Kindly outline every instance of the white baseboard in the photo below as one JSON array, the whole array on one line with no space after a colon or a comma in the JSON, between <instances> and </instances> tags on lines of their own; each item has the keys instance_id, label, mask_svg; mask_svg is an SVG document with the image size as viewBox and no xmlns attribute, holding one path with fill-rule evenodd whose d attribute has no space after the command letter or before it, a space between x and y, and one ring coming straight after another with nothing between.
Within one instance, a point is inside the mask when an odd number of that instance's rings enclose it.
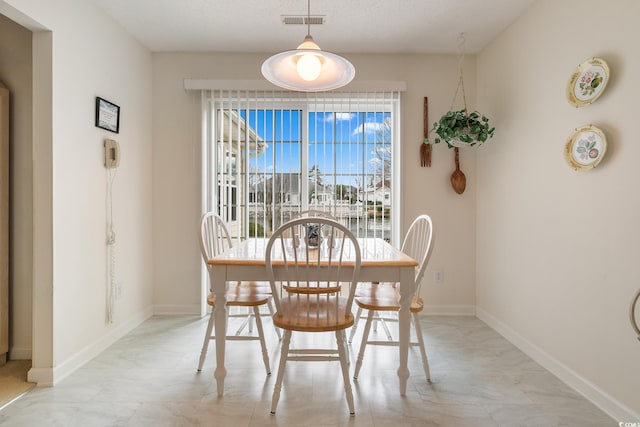
<instances>
[{"instance_id":1,"label":"white baseboard","mask_svg":"<svg viewBox=\"0 0 640 427\"><path fill-rule=\"evenodd\" d=\"M153 310L154 315L191 315L200 316L200 305L170 305L154 305Z\"/></svg>"},{"instance_id":2,"label":"white baseboard","mask_svg":"<svg viewBox=\"0 0 640 427\"><path fill-rule=\"evenodd\" d=\"M16 347L9 349L9 353L8 356L9 360L31 360L32 358L32 349L30 348L14 348Z\"/></svg>"},{"instance_id":3,"label":"white baseboard","mask_svg":"<svg viewBox=\"0 0 640 427\"><path fill-rule=\"evenodd\" d=\"M425 315L451 315L476 316L476 310L475 306L465 305L425 305L422 314Z\"/></svg>"},{"instance_id":4,"label":"white baseboard","mask_svg":"<svg viewBox=\"0 0 640 427\"><path fill-rule=\"evenodd\" d=\"M53 368L30 368L27 374L27 381L29 382L36 383L37 386L48 387L54 385L54 381Z\"/></svg>"},{"instance_id":5,"label":"white baseboard","mask_svg":"<svg viewBox=\"0 0 640 427\"><path fill-rule=\"evenodd\" d=\"M598 387L529 341L505 324L480 308L476 307L477 317L500 334L534 360L557 377L586 398L614 419L622 422L640 420L640 415L616 400Z\"/></svg>"},{"instance_id":6,"label":"white baseboard","mask_svg":"<svg viewBox=\"0 0 640 427\"><path fill-rule=\"evenodd\" d=\"M37 383L38 386L52 386L71 374L98 355L111 345L134 329L154 314L151 307L150 307L132 316L127 320L119 324L106 334L77 353L53 368L33 368L28 371L28 381Z\"/></svg>"}]
</instances>

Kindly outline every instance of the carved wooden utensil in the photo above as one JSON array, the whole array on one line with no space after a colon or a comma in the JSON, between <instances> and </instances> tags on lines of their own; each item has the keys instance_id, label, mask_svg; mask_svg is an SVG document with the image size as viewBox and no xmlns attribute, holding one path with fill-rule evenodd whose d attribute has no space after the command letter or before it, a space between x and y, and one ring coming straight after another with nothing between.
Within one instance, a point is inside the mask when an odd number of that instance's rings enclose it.
<instances>
[{"instance_id":1,"label":"carved wooden utensil","mask_svg":"<svg viewBox=\"0 0 640 427\"><path fill-rule=\"evenodd\" d=\"M423 142L420 147L420 158L422 167L431 167L431 144L427 143L429 131L428 118L428 98L424 96L423 113Z\"/></svg>"},{"instance_id":2,"label":"carved wooden utensil","mask_svg":"<svg viewBox=\"0 0 640 427\"><path fill-rule=\"evenodd\" d=\"M459 148L454 146L455 154L455 163L456 169L452 174L450 180L453 188L457 194L461 194L465 191L466 185L466 178L464 174L460 169L459 162Z\"/></svg>"}]
</instances>

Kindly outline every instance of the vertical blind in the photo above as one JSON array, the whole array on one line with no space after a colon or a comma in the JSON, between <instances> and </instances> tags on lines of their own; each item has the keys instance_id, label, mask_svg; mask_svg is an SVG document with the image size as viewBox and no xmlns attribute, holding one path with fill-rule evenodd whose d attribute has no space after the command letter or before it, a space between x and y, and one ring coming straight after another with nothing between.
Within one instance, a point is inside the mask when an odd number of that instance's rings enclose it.
<instances>
[{"instance_id":1,"label":"vertical blind","mask_svg":"<svg viewBox=\"0 0 640 427\"><path fill-rule=\"evenodd\" d=\"M311 209L329 212L359 237L380 237L393 242L399 234L398 210L400 190L399 169L400 147L399 118L400 92L334 92L313 94L275 91L203 90L203 209L219 213L227 223L234 239L268 235L299 211Z\"/></svg>"}]
</instances>

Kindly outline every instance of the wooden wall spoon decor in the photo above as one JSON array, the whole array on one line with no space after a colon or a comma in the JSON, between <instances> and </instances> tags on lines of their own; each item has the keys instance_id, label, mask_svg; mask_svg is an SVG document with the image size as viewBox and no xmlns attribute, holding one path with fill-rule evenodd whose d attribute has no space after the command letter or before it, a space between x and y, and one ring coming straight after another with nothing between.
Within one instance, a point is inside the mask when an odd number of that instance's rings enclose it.
<instances>
[{"instance_id":1,"label":"wooden wall spoon decor","mask_svg":"<svg viewBox=\"0 0 640 427\"><path fill-rule=\"evenodd\" d=\"M431 144L427 143L428 139L429 128L428 119L428 98L424 96L423 113L423 141L420 148L420 158L422 167L431 167L431 155L432 153Z\"/></svg>"},{"instance_id":2,"label":"wooden wall spoon decor","mask_svg":"<svg viewBox=\"0 0 640 427\"><path fill-rule=\"evenodd\" d=\"M456 169L452 174L450 180L453 187L457 194L461 194L465 191L466 185L466 178L464 174L460 169L459 162L459 148L455 146L455 163Z\"/></svg>"}]
</instances>

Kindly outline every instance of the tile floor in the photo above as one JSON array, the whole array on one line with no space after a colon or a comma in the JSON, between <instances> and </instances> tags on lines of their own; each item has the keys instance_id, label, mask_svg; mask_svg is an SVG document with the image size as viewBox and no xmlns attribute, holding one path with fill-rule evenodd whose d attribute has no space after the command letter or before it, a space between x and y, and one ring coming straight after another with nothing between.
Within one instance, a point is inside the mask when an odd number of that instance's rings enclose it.
<instances>
[{"instance_id":1,"label":"tile floor","mask_svg":"<svg viewBox=\"0 0 640 427\"><path fill-rule=\"evenodd\" d=\"M432 426L509 426L598 426L618 426L615 421L537 364L475 317L432 316L421 319L430 358L432 383L426 383L417 348L411 349L409 355L410 378L406 397L399 396L396 356L398 350L393 347L368 347L358 382L353 383L356 407L356 417L349 417L338 363L334 362L288 362L277 414L273 416L269 413L279 354L277 338L269 323L265 324L273 374L266 377L257 342L228 342L227 347L227 376L224 396L218 399L213 373L215 358L213 346L202 373L195 372L207 319L188 317L152 317L86 365L52 388L35 388L0 412L1 426L229 426L373 426L377 427ZM358 333L350 350L353 361L359 340Z\"/></svg>"}]
</instances>

